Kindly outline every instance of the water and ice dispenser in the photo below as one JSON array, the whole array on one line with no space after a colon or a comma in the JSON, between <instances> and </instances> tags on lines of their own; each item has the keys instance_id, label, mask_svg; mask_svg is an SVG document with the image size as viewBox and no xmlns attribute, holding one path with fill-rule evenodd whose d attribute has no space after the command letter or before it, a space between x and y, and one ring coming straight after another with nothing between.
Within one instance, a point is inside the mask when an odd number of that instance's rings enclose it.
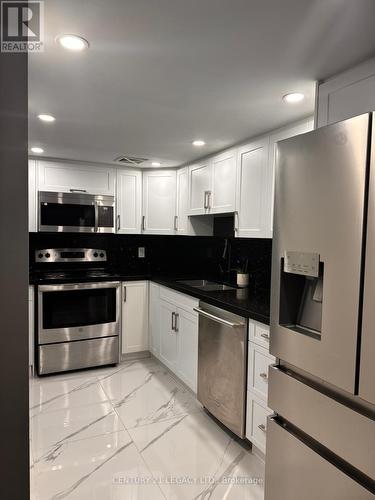
<instances>
[{"instance_id":1,"label":"water and ice dispenser","mask_svg":"<svg viewBox=\"0 0 375 500\"><path fill-rule=\"evenodd\" d=\"M292 251L285 251L281 261L280 292L279 325L297 332L320 340L321 336L324 275L324 263L320 261L319 253Z\"/></svg>"}]
</instances>

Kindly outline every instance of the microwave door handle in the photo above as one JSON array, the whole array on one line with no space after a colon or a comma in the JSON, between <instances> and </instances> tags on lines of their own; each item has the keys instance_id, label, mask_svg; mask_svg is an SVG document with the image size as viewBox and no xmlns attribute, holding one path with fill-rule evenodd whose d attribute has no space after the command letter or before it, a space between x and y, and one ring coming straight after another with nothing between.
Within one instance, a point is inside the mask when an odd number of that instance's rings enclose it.
<instances>
[{"instance_id":1,"label":"microwave door handle","mask_svg":"<svg viewBox=\"0 0 375 500\"><path fill-rule=\"evenodd\" d=\"M94 232L96 233L98 232L98 228L99 210L98 202L96 200L95 205L95 225Z\"/></svg>"}]
</instances>

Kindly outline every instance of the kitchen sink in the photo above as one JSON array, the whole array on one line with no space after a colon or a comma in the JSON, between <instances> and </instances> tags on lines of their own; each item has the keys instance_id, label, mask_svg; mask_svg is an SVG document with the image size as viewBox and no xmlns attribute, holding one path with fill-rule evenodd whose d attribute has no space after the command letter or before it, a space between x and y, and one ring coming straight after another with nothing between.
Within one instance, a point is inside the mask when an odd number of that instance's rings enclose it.
<instances>
[{"instance_id":1,"label":"kitchen sink","mask_svg":"<svg viewBox=\"0 0 375 500\"><path fill-rule=\"evenodd\" d=\"M177 283L187 286L199 289L203 291L216 291L235 290L236 288L225 284L207 280L180 280L182 281L177 281Z\"/></svg>"}]
</instances>

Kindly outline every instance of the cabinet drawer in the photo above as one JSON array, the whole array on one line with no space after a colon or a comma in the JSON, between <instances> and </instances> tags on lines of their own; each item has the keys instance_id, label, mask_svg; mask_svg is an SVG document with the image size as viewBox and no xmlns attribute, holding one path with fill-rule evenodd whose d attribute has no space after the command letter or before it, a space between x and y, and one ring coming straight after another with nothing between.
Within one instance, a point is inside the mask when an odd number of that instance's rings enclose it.
<instances>
[{"instance_id":1,"label":"cabinet drawer","mask_svg":"<svg viewBox=\"0 0 375 500\"><path fill-rule=\"evenodd\" d=\"M266 405L263 401L258 398L252 393L248 391L247 394L247 404L246 427L246 437L265 454L266 443L267 421L267 417L273 413Z\"/></svg>"},{"instance_id":2,"label":"cabinet drawer","mask_svg":"<svg viewBox=\"0 0 375 500\"><path fill-rule=\"evenodd\" d=\"M191 312L194 307L198 307L199 303L199 300L191 297L182 293L178 292L163 286L160 286L160 297L162 300L166 300L174 304L178 307L185 309Z\"/></svg>"},{"instance_id":3,"label":"cabinet drawer","mask_svg":"<svg viewBox=\"0 0 375 500\"><path fill-rule=\"evenodd\" d=\"M253 392L267 403L268 389L268 367L275 362L275 358L273 356L269 355L267 349L251 342L249 342L248 367L248 390Z\"/></svg>"},{"instance_id":4,"label":"cabinet drawer","mask_svg":"<svg viewBox=\"0 0 375 500\"><path fill-rule=\"evenodd\" d=\"M250 320L249 325L249 340L259 345L265 347L268 351L269 349L270 329L268 325Z\"/></svg>"}]
</instances>

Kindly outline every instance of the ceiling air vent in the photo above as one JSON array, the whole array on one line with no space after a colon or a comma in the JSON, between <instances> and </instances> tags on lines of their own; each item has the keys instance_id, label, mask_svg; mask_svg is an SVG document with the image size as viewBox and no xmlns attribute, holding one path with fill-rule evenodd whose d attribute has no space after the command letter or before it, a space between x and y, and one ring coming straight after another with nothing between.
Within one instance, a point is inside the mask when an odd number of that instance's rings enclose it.
<instances>
[{"instance_id":1,"label":"ceiling air vent","mask_svg":"<svg viewBox=\"0 0 375 500\"><path fill-rule=\"evenodd\" d=\"M134 165L139 165L149 160L145 158L134 157L130 156L123 155L114 159L115 162L117 163L129 165L132 166L130 165L136 166Z\"/></svg>"}]
</instances>

